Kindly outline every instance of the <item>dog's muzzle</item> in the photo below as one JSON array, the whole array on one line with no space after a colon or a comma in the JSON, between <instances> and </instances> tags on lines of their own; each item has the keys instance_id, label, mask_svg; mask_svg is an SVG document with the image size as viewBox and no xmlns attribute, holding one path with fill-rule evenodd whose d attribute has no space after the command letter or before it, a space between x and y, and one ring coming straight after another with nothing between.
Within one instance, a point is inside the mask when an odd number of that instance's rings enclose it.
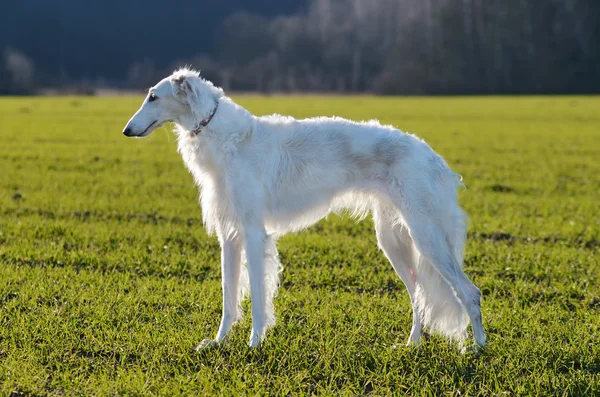
<instances>
[{"instance_id":1,"label":"dog's muzzle","mask_svg":"<svg viewBox=\"0 0 600 397\"><path fill-rule=\"evenodd\" d=\"M126 127L123 131L123 134L128 137L144 137L150 134L154 129L153 127L157 124L158 120L155 120L143 131L141 133L137 134L134 133L131 127L127 126ZM162 122L161 124L158 125L162 125Z\"/></svg>"}]
</instances>

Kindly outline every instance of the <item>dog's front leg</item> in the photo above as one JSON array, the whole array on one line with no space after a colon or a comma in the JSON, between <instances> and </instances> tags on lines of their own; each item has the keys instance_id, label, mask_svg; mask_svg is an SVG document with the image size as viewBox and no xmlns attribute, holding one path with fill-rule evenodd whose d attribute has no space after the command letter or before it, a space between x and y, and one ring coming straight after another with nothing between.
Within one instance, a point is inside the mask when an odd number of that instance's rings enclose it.
<instances>
[{"instance_id":1,"label":"dog's front leg","mask_svg":"<svg viewBox=\"0 0 600 397\"><path fill-rule=\"evenodd\" d=\"M221 256L222 278L223 305L221 322L215 340L204 339L196 349L202 349L208 347L214 347L219 343L223 341L234 323L240 316L238 309L238 287L240 275L241 263L241 242L239 238L235 237L233 238L225 238L221 239Z\"/></svg>"},{"instance_id":2,"label":"dog's front leg","mask_svg":"<svg viewBox=\"0 0 600 397\"><path fill-rule=\"evenodd\" d=\"M238 287L240 274L241 260L241 242L236 238L222 241L221 257L222 277L223 309L221 323L216 336L216 341L219 342L223 340L233 324L240 316L238 312Z\"/></svg>"},{"instance_id":3,"label":"dog's front leg","mask_svg":"<svg viewBox=\"0 0 600 397\"><path fill-rule=\"evenodd\" d=\"M249 345L252 347L257 347L263 339L266 328L265 293L265 273L264 258L266 233L263 225L245 225L244 230L244 246L246 253L248 267L251 297L252 321L252 328Z\"/></svg>"}]
</instances>

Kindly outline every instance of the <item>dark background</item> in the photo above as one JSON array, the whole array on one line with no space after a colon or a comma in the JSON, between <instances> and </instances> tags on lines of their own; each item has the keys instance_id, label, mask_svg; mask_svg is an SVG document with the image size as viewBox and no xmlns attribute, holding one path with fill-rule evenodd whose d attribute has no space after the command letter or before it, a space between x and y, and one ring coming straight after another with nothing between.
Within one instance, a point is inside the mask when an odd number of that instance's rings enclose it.
<instances>
[{"instance_id":1,"label":"dark background","mask_svg":"<svg viewBox=\"0 0 600 397\"><path fill-rule=\"evenodd\" d=\"M148 87L180 65L189 65L202 70L203 75L226 89L271 92L301 91L368 92L387 94L437 94L600 93L600 0L236 0L160 1L156 0L0 0L0 94L35 94L41 87L86 92L103 87L126 89Z\"/></svg>"}]
</instances>

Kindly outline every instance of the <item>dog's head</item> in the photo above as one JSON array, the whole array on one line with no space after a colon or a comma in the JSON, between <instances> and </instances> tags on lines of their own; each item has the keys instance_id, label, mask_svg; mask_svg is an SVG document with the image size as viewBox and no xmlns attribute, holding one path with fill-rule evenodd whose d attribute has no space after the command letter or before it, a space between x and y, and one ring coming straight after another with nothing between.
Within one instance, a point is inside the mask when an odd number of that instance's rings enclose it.
<instances>
[{"instance_id":1,"label":"dog's head","mask_svg":"<svg viewBox=\"0 0 600 397\"><path fill-rule=\"evenodd\" d=\"M215 102L224 94L221 89L214 86L209 82L201 78L198 72L187 69L180 69L151 88L141 107L128 122L123 131L124 135L131 137L144 137L149 135L157 128L167 122L173 122L189 130L196 128L199 122L205 118L215 106Z\"/></svg>"}]
</instances>

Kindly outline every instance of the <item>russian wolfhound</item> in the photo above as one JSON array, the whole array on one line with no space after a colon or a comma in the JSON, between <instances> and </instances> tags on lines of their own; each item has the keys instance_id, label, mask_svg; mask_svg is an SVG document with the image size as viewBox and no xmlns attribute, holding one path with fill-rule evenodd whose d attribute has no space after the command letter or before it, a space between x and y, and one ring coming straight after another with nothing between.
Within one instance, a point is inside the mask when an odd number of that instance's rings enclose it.
<instances>
[{"instance_id":1,"label":"russian wolfhound","mask_svg":"<svg viewBox=\"0 0 600 397\"><path fill-rule=\"evenodd\" d=\"M215 340L204 340L197 348L212 346L223 341L234 323L242 316L240 304L250 287L252 327L249 345L258 346L275 321L273 300L277 292L281 267L276 246L277 236L310 226L331 212L349 211L360 218L372 213L379 246L408 290L413 309L412 327L407 344L419 344L426 328L455 340L464 340L469 319L476 344L481 347L486 341L480 309L480 292L462 271L463 253L466 236L466 217L457 203L457 188L461 186L460 177L421 139L375 121L356 122L336 117L299 120L279 115L256 117L224 95L222 90L189 69L180 69L151 88L141 107L128 122L123 132L127 137L144 137L166 122L175 122L178 139L178 150L200 189L200 200L204 224L209 233L216 233L221 246L223 308L221 322Z\"/></svg>"}]
</instances>

